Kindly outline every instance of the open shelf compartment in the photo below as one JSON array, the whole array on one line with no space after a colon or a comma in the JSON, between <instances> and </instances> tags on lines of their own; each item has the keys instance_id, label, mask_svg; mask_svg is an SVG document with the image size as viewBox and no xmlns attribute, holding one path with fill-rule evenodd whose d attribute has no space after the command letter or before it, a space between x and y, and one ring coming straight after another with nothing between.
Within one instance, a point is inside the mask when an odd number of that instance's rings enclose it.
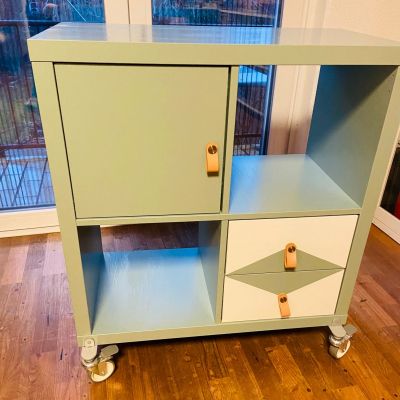
<instances>
[{"instance_id":1,"label":"open shelf compartment","mask_svg":"<svg viewBox=\"0 0 400 400\"><path fill-rule=\"evenodd\" d=\"M348 212L355 213L361 208L307 155L295 154L288 155L254 156L237 156L233 158L230 213L237 214L248 213L252 214L265 213L283 213L318 212L327 213L333 210L344 213Z\"/></svg>"},{"instance_id":2,"label":"open shelf compartment","mask_svg":"<svg viewBox=\"0 0 400 400\"><path fill-rule=\"evenodd\" d=\"M126 249L119 251L100 251L101 240L100 227L79 227L79 235L82 253L82 262L93 336L97 335L130 332L141 332L215 325L216 296L219 272L219 247L221 223L217 222L199 222L198 245L190 248L168 248L168 240L150 238L153 249L140 250ZM174 234L188 234L178 229L173 230ZM93 241L97 241L97 251L93 251L95 247ZM185 240L171 240L176 244ZM97 234L92 233L97 230Z\"/></svg>"},{"instance_id":3,"label":"open shelf compartment","mask_svg":"<svg viewBox=\"0 0 400 400\"><path fill-rule=\"evenodd\" d=\"M143 331L206 325L212 324L214 319L202 266L201 258L198 248L185 248L183 249L147 250L127 252L108 252L104 254L104 262L98 287L95 317L93 323L93 334L99 334L113 332Z\"/></svg>"},{"instance_id":4,"label":"open shelf compartment","mask_svg":"<svg viewBox=\"0 0 400 400\"><path fill-rule=\"evenodd\" d=\"M306 151L302 154L292 154L253 156L234 156L232 165L229 210L229 214L250 215L254 213L254 217L310 215L334 215L359 213L364 204L364 200L381 135L394 83L396 67L390 66L327 66L321 66L315 102Z\"/></svg>"}]
</instances>

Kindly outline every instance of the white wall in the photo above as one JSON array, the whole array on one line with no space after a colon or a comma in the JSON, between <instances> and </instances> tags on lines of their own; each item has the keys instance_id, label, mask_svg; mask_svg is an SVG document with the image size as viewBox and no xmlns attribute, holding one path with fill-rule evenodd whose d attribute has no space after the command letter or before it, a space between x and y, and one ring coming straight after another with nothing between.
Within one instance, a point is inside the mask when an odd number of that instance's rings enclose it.
<instances>
[{"instance_id":1,"label":"white wall","mask_svg":"<svg viewBox=\"0 0 400 400\"><path fill-rule=\"evenodd\" d=\"M400 41L400 0L327 0L324 21L324 27L347 29L370 35L382 37L391 40ZM373 223L376 225L400 244L400 221L378 206Z\"/></svg>"},{"instance_id":2,"label":"white wall","mask_svg":"<svg viewBox=\"0 0 400 400\"><path fill-rule=\"evenodd\" d=\"M400 0L327 0L325 14L324 27L347 29L388 39L400 41Z\"/></svg>"},{"instance_id":3,"label":"white wall","mask_svg":"<svg viewBox=\"0 0 400 400\"><path fill-rule=\"evenodd\" d=\"M400 41L400 0L285 0L282 27L333 28L345 29L393 40ZM316 84L319 70L312 66L290 67L278 67L272 113L271 126L268 150L271 154L292 153L304 153L306 148L311 117L315 96Z\"/></svg>"}]
</instances>

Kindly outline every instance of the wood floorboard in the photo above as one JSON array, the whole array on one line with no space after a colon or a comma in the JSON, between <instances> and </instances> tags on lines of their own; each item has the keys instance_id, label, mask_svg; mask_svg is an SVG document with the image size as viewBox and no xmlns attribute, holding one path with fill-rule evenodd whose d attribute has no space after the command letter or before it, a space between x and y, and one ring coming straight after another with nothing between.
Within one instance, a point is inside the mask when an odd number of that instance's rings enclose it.
<instances>
[{"instance_id":1,"label":"wood floorboard","mask_svg":"<svg viewBox=\"0 0 400 400\"><path fill-rule=\"evenodd\" d=\"M376 228L372 227L350 309L349 321L358 327L359 331L352 340L352 346L348 354L340 360L334 360L327 354L327 328L319 328L127 344L121 345L115 374L104 383L92 384L80 363L61 244L59 234L0 239L0 400L28 400L88 399L122 400L139 399L152 400L191 399L196 400L253 399L380 400L398 399L400 394L400 246ZM115 227L102 229L104 251L197 246L196 224L143 225L132 227Z\"/></svg>"}]
</instances>

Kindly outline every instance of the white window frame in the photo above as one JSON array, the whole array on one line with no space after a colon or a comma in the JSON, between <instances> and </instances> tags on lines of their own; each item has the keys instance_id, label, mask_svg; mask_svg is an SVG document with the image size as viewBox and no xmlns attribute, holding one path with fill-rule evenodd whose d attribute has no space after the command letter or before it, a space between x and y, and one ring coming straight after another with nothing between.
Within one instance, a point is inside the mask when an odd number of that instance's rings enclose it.
<instances>
[{"instance_id":1,"label":"white window frame","mask_svg":"<svg viewBox=\"0 0 400 400\"><path fill-rule=\"evenodd\" d=\"M268 146L268 154L305 153L319 73L319 66L277 66L276 71L271 113L271 117ZM323 28L327 2L323 0L284 0L281 28Z\"/></svg>"},{"instance_id":2,"label":"white window frame","mask_svg":"<svg viewBox=\"0 0 400 400\"><path fill-rule=\"evenodd\" d=\"M318 72L314 67L277 67L273 99L271 125L269 140L270 153L287 151L287 144L282 147L282 143L288 143L291 150L301 149L303 145L298 139L302 138L306 140L308 133L309 123L304 123L301 116L311 114L314 100L310 93L315 91ZM37 209L0 212L0 237L27 235L54 232L59 231L58 220L55 207ZM282 12L282 27L322 27L326 6L326 0L285 0ZM152 24L152 5L151 0L104 0L106 23L121 24L131 23L136 24ZM300 127L302 134L298 135Z\"/></svg>"},{"instance_id":3,"label":"white window frame","mask_svg":"<svg viewBox=\"0 0 400 400\"><path fill-rule=\"evenodd\" d=\"M394 146L391 158L392 161L389 165L386 175L385 182L382 188L380 197L379 204L375 213L373 223L380 229L388 235L394 240L400 244L400 220L380 206L382 199L383 194L386 186L388 176L392 165L395 152L398 143ZM399 126L398 141L399 146L400 144L400 128Z\"/></svg>"}]
</instances>

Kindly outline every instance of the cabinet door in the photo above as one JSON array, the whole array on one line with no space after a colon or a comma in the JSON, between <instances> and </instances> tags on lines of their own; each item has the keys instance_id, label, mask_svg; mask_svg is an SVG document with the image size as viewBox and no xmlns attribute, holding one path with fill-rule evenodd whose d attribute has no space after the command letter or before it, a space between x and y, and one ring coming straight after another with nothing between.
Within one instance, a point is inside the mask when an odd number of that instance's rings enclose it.
<instances>
[{"instance_id":1,"label":"cabinet door","mask_svg":"<svg viewBox=\"0 0 400 400\"><path fill-rule=\"evenodd\" d=\"M220 211L228 80L228 67L183 67L56 64L55 68L77 218L202 213L216 213ZM208 175L206 168L206 145L211 141L218 146L220 174Z\"/></svg>"}]
</instances>

